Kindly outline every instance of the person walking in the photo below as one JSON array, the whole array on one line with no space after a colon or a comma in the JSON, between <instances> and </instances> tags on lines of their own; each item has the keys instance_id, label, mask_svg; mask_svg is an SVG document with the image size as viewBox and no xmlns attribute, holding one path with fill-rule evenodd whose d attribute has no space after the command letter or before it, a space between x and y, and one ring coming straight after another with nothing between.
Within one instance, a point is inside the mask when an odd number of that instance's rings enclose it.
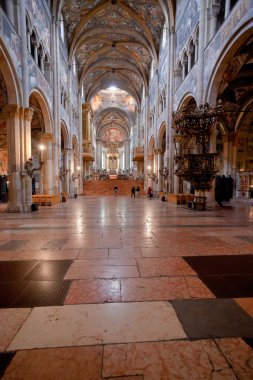
<instances>
[{"instance_id":1,"label":"person walking","mask_svg":"<svg viewBox=\"0 0 253 380\"><path fill-rule=\"evenodd\" d=\"M138 185L135 190L136 194L136 197L140 197L140 188Z\"/></svg>"},{"instance_id":2,"label":"person walking","mask_svg":"<svg viewBox=\"0 0 253 380\"><path fill-rule=\"evenodd\" d=\"M133 186L131 190L131 197L135 197L135 187Z\"/></svg>"},{"instance_id":3,"label":"person walking","mask_svg":"<svg viewBox=\"0 0 253 380\"><path fill-rule=\"evenodd\" d=\"M116 186L114 186L114 194L117 195L118 191L118 187Z\"/></svg>"},{"instance_id":4,"label":"person walking","mask_svg":"<svg viewBox=\"0 0 253 380\"><path fill-rule=\"evenodd\" d=\"M150 186L148 189L147 195L148 194L149 199L151 199L153 196L152 188Z\"/></svg>"}]
</instances>

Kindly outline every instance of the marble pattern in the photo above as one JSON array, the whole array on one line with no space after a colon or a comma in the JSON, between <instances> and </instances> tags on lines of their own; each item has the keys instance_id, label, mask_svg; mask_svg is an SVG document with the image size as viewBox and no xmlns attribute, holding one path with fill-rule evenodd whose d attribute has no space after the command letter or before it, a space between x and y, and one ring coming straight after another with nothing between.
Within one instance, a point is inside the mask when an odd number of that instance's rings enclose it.
<instances>
[{"instance_id":1,"label":"marble pattern","mask_svg":"<svg viewBox=\"0 0 253 380\"><path fill-rule=\"evenodd\" d=\"M133 344L111 345L105 347L103 366L103 377L122 376L128 376L143 375L145 380L162 379L194 380L221 379L236 379L226 360L213 341L197 341L189 342L182 341L178 342L147 343Z\"/></svg>"},{"instance_id":2,"label":"marble pattern","mask_svg":"<svg viewBox=\"0 0 253 380\"><path fill-rule=\"evenodd\" d=\"M189 265L185 263L183 259L175 257L168 258L149 258L137 259L138 266L142 277L166 276L172 276L196 275L195 271L193 271Z\"/></svg>"},{"instance_id":3,"label":"marble pattern","mask_svg":"<svg viewBox=\"0 0 253 380\"><path fill-rule=\"evenodd\" d=\"M111 260L107 260L107 262L98 260L78 260L73 263L67 273L64 279L75 279L98 278L105 278L132 277L139 277L139 274L136 263L133 265L129 260L130 265L121 265L123 264L116 265L111 262L110 264Z\"/></svg>"},{"instance_id":4,"label":"marble pattern","mask_svg":"<svg viewBox=\"0 0 253 380\"><path fill-rule=\"evenodd\" d=\"M0 352L5 350L11 341L19 330L30 313L31 311L32 310L28 308L24 309L19 308L21 309L0 309Z\"/></svg>"},{"instance_id":5,"label":"marble pattern","mask_svg":"<svg viewBox=\"0 0 253 380\"><path fill-rule=\"evenodd\" d=\"M30 351L24 350L17 353L5 373L2 379L5 380L59 380L57 379L66 380L84 380L84 379L97 380L102 379L101 375L102 355L102 347L95 346L97 347L83 347L61 348L50 349L28 350Z\"/></svg>"},{"instance_id":6,"label":"marble pattern","mask_svg":"<svg viewBox=\"0 0 253 380\"><path fill-rule=\"evenodd\" d=\"M186 336L172 306L166 302L142 302L140 303L123 303L90 305L66 305L62 307L46 307L34 308L33 310L11 343L8 347L8 351L27 349L50 347L60 347L105 344L128 342L159 341L185 338Z\"/></svg>"},{"instance_id":7,"label":"marble pattern","mask_svg":"<svg viewBox=\"0 0 253 380\"><path fill-rule=\"evenodd\" d=\"M239 237L252 237L252 201L248 203L234 202L230 209L208 210L204 212L191 212L170 202L165 203L155 199L150 202L145 199L134 200L129 197L90 197L69 200L65 204L42 208L35 214L3 214L4 205L0 204L0 246L15 240L26 242L23 248L14 245L14 250L1 250L0 260L61 260L70 259L74 262L65 276L73 281L62 306L19 309L0 309L0 352L18 350L3 376L4 380L96 379L136 379L223 380L252 380L252 349L240 338L231 338L231 331L220 330L220 339L205 339L193 341L186 334L172 305L175 301L190 302L192 306L197 304L202 320L207 323L208 317L204 304L210 301L210 311L215 310L219 302L182 257L190 256L227 255L253 254L253 244ZM235 306L253 320L253 298L235 298ZM213 330L222 325L221 321L229 315L237 323L235 310L230 308L227 315L220 308L220 317L216 318ZM66 239L65 244L57 244L56 240ZM48 241L55 241L56 245L47 245ZM188 307L185 314L189 314Z\"/></svg>"},{"instance_id":8,"label":"marble pattern","mask_svg":"<svg viewBox=\"0 0 253 380\"><path fill-rule=\"evenodd\" d=\"M73 304L71 305L79 304L96 303L117 302L121 302L121 290L120 281L117 279L112 280L112 279L107 280L101 279L88 279L86 280L81 280L73 281L67 296L65 299L64 304Z\"/></svg>"}]
</instances>

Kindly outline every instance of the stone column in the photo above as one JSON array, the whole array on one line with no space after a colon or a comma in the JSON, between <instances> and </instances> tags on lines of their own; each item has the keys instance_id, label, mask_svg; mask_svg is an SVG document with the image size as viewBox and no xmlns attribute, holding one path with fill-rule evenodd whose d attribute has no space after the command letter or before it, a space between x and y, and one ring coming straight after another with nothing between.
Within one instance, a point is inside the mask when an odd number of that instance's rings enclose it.
<instances>
[{"instance_id":1,"label":"stone column","mask_svg":"<svg viewBox=\"0 0 253 380\"><path fill-rule=\"evenodd\" d=\"M54 178L53 189L53 194L59 194L60 190L59 189L59 182L58 178L59 168L59 164L58 160L61 154L60 150L61 144L60 146L61 128L60 122L59 93L59 68L60 70L59 61L59 42L58 27L58 23L53 18L52 27L52 62L54 62L53 67L53 114L54 126L53 132L55 139L51 142L52 146L52 163L55 163L52 167L52 177Z\"/></svg>"},{"instance_id":2,"label":"stone column","mask_svg":"<svg viewBox=\"0 0 253 380\"><path fill-rule=\"evenodd\" d=\"M10 0L8 0L5 2L6 6L7 14L9 19L13 26L14 26L14 2Z\"/></svg>"},{"instance_id":3,"label":"stone column","mask_svg":"<svg viewBox=\"0 0 253 380\"><path fill-rule=\"evenodd\" d=\"M52 155L53 151L53 134L51 133L43 133L41 136L41 143L46 146L45 147L45 151L42 152L42 156L41 156L43 164L44 173L43 173L45 177L45 182L43 186L45 185L44 189L46 193L51 195L54 193L53 190L53 159Z\"/></svg>"},{"instance_id":4,"label":"stone column","mask_svg":"<svg viewBox=\"0 0 253 380\"><path fill-rule=\"evenodd\" d=\"M220 9L220 5L218 5L212 4L212 6L210 12L210 37L209 39L210 41L215 34L217 30L217 17L219 13Z\"/></svg>"},{"instance_id":5,"label":"stone column","mask_svg":"<svg viewBox=\"0 0 253 380\"><path fill-rule=\"evenodd\" d=\"M200 8L199 29L199 48L198 61L197 82L197 103L198 105L203 103L203 90L204 68L204 59L205 39L205 35L206 13L206 0L201 0L199 4L200 4Z\"/></svg>"},{"instance_id":6,"label":"stone column","mask_svg":"<svg viewBox=\"0 0 253 380\"><path fill-rule=\"evenodd\" d=\"M156 175L158 176L158 192L163 191L163 175L162 177L163 169L163 153L161 149L157 149L157 171Z\"/></svg>"},{"instance_id":7,"label":"stone column","mask_svg":"<svg viewBox=\"0 0 253 380\"><path fill-rule=\"evenodd\" d=\"M174 83L174 66L175 44L175 31L173 27L172 27L169 34L170 38L169 53L170 51L168 64L169 64L168 70L169 74L168 97L167 105L168 109L167 121L166 130L166 151L168 152L167 157L168 178L167 185L168 189L167 189L169 193L173 193L174 189L174 145L173 136L172 121L173 105Z\"/></svg>"},{"instance_id":8,"label":"stone column","mask_svg":"<svg viewBox=\"0 0 253 380\"><path fill-rule=\"evenodd\" d=\"M29 99L28 78L28 69L29 71L27 56L27 41L26 20L26 2L24 1L20 1L19 4L20 27L21 44L22 62L22 81L23 101L23 105L26 107L30 106L29 105ZM12 1L8 0L7 3L12 3Z\"/></svg>"},{"instance_id":9,"label":"stone column","mask_svg":"<svg viewBox=\"0 0 253 380\"><path fill-rule=\"evenodd\" d=\"M23 162L21 154L21 147L23 142L21 138L21 127L23 123L24 112L23 108L16 105L6 105L4 108L4 112L6 120L7 137L8 157L8 171L9 189L8 204L7 206L8 212L23 212L21 174L26 178L26 173L24 170ZM31 157L31 143L30 146L30 152L28 145L23 148L27 148L26 154L28 155L27 160ZM32 187L31 183L31 179L29 176L28 182L30 182L30 188Z\"/></svg>"},{"instance_id":10,"label":"stone column","mask_svg":"<svg viewBox=\"0 0 253 380\"><path fill-rule=\"evenodd\" d=\"M21 154L22 157L21 162L24 168L25 161L26 162L31 156L31 122L34 110L26 107L23 111L24 124L23 125L23 139L21 147L23 150ZM32 195L32 184L31 177L26 174L26 175L21 177L22 191L23 212L24 211L31 211ZM22 173L22 167L21 169L21 175Z\"/></svg>"},{"instance_id":11,"label":"stone column","mask_svg":"<svg viewBox=\"0 0 253 380\"><path fill-rule=\"evenodd\" d=\"M226 0L225 3L225 16L224 14L225 19L227 18L230 12L231 6L231 0Z\"/></svg>"},{"instance_id":12,"label":"stone column","mask_svg":"<svg viewBox=\"0 0 253 380\"><path fill-rule=\"evenodd\" d=\"M129 170L130 168L130 139L127 139L125 142L125 166L126 170Z\"/></svg>"}]
</instances>

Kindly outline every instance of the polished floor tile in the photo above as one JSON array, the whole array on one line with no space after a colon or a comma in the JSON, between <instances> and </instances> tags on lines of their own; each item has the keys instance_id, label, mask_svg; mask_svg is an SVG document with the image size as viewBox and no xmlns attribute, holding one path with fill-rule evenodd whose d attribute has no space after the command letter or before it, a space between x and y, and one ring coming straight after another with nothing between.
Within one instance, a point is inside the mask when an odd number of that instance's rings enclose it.
<instances>
[{"instance_id":1,"label":"polished floor tile","mask_svg":"<svg viewBox=\"0 0 253 380\"><path fill-rule=\"evenodd\" d=\"M158 341L186 338L186 336L172 306L167 302L143 302L139 303L116 303L92 305L66 305L62 307L42 307L33 309L31 313L11 343L8 347L8 351L37 348L75 346L118 343L127 342Z\"/></svg>"},{"instance_id":2,"label":"polished floor tile","mask_svg":"<svg viewBox=\"0 0 253 380\"><path fill-rule=\"evenodd\" d=\"M213 299L205 300L175 300L171 301L179 319L188 337L197 339L206 338L238 337L253 338L253 320L237 303L232 300Z\"/></svg>"},{"instance_id":3,"label":"polished floor tile","mask_svg":"<svg viewBox=\"0 0 253 380\"><path fill-rule=\"evenodd\" d=\"M101 347L80 347L47 349L46 351L42 349L17 352L15 356L12 360L3 377L2 380L63 380L85 380L83 379L97 380L102 379L101 375L102 357L103 348Z\"/></svg>"},{"instance_id":4,"label":"polished floor tile","mask_svg":"<svg viewBox=\"0 0 253 380\"><path fill-rule=\"evenodd\" d=\"M120 377L142 375L145 380L171 379L184 380L202 380L215 379L220 380L224 379L235 380L234 372L214 342L210 341L181 341L177 342L145 343L114 345L109 345L105 347L103 366L103 374L104 378L117 376Z\"/></svg>"},{"instance_id":5,"label":"polished floor tile","mask_svg":"<svg viewBox=\"0 0 253 380\"><path fill-rule=\"evenodd\" d=\"M38 213L16 214L0 213L0 345L0 372L2 356L3 380L58 380L99 379L116 380L251 380L253 364L252 334L253 308L251 286L253 247L252 240L252 205L235 201L229 209L208 210L204 212L193 212L171 203L157 200L137 199L121 196L78 197L52 207L39 208ZM224 282L226 276L227 286L241 291L227 294L227 299L217 299L226 288ZM224 283L208 288L205 276L216 280L221 277ZM58 305L48 303L54 293L62 295Z\"/></svg>"},{"instance_id":6,"label":"polished floor tile","mask_svg":"<svg viewBox=\"0 0 253 380\"><path fill-rule=\"evenodd\" d=\"M21 309L0 309L0 352L5 350L11 341L19 330L31 311L31 309L25 308L27 309L23 309L19 308Z\"/></svg>"},{"instance_id":7,"label":"polished floor tile","mask_svg":"<svg viewBox=\"0 0 253 380\"><path fill-rule=\"evenodd\" d=\"M133 265L115 265L111 264L109 259L107 264L103 263L99 264L100 263L93 262L93 260L80 260L75 262L74 262L66 274L65 279L76 279L99 278L112 278L135 277L139 277L139 273L137 268L137 264Z\"/></svg>"},{"instance_id":8,"label":"polished floor tile","mask_svg":"<svg viewBox=\"0 0 253 380\"><path fill-rule=\"evenodd\" d=\"M149 258L137 259L138 264L140 272L142 277L168 276L196 275L196 273L183 259L176 257L171 257L169 258Z\"/></svg>"},{"instance_id":9,"label":"polished floor tile","mask_svg":"<svg viewBox=\"0 0 253 380\"><path fill-rule=\"evenodd\" d=\"M121 285L118 279L111 280L113 279L106 280L102 279L88 279L86 280L74 280L67 295L65 299L64 304L79 304L96 303L117 302L121 301Z\"/></svg>"}]
</instances>

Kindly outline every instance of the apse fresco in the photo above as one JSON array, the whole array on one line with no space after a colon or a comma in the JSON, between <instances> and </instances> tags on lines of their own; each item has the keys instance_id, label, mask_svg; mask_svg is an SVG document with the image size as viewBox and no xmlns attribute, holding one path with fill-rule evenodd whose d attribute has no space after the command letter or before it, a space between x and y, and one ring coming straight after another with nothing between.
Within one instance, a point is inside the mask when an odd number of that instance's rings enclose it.
<instances>
[{"instance_id":1,"label":"apse fresco","mask_svg":"<svg viewBox=\"0 0 253 380\"><path fill-rule=\"evenodd\" d=\"M125 134L120 129L111 127L113 128L105 128L101 131L100 136L100 137L103 142L118 143L122 143L125 139Z\"/></svg>"}]
</instances>

